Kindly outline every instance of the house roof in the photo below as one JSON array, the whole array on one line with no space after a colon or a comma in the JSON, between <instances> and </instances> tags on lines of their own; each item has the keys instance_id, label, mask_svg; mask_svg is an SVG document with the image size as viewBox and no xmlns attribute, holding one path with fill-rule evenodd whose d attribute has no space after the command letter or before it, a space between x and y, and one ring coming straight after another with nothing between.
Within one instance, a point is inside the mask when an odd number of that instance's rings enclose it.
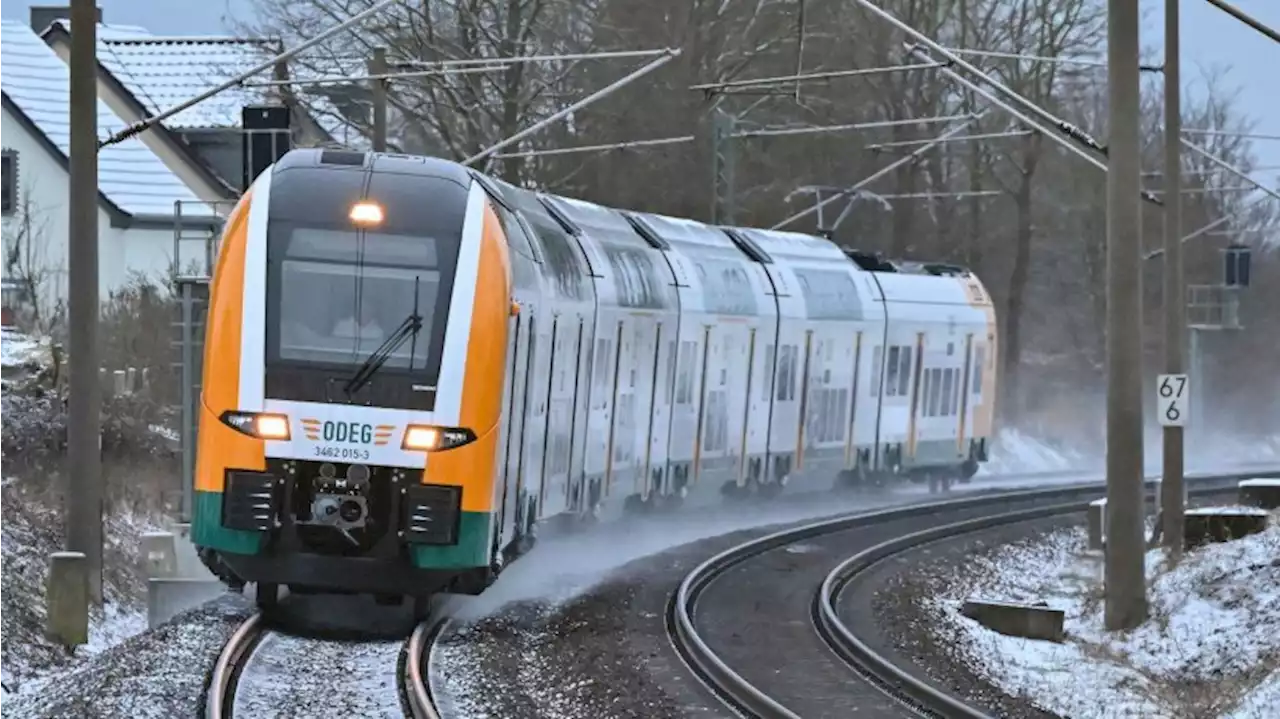
<instances>
[{"instance_id":1,"label":"house roof","mask_svg":"<svg viewBox=\"0 0 1280 719\"><path fill-rule=\"evenodd\" d=\"M131 29L119 31L110 26L99 26L99 61L126 86L154 116L255 67L268 57L270 42L230 37L157 37ZM241 120L241 109L246 105L263 103L265 94L260 89L233 87L168 119L165 124L172 128L206 128L239 127Z\"/></svg>"},{"instance_id":2,"label":"house roof","mask_svg":"<svg viewBox=\"0 0 1280 719\"><path fill-rule=\"evenodd\" d=\"M259 65L276 53L277 41L221 35L195 36L158 36L139 26L100 24L97 29L97 50L99 62L152 115L157 115L230 80ZM265 87L231 87L165 120L163 124L172 130L240 128L242 107L267 102L273 93ZM317 113L305 118L312 130L340 138L343 129L339 114L326 97L307 92L298 93L303 96L303 103ZM59 31L70 34L70 20L58 19L40 34L47 40ZM265 72L254 81L271 80L271 73Z\"/></svg>"},{"instance_id":3,"label":"house roof","mask_svg":"<svg viewBox=\"0 0 1280 719\"><path fill-rule=\"evenodd\" d=\"M22 21L3 20L0 26L0 63L4 69L0 79L4 95L51 145L65 164L70 151L69 108L69 68L47 44ZM99 192L110 204L129 215L173 216L175 201L198 203L200 199L137 137L103 148L99 152ZM125 123L103 102L98 100L98 132L101 139L125 128Z\"/></svg>"}]
</instances>

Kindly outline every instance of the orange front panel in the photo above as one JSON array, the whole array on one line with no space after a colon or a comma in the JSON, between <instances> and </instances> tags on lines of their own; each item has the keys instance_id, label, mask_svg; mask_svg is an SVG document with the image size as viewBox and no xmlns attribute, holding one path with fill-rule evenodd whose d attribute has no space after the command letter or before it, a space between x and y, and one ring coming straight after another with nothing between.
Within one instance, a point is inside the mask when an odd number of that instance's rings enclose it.
<instances>
[{"instance_id":1,"label":"orange front panel","mask_svg":"<svg viewBox=\"0 0 1280 719\"><path fill-rule=\"evenodd\" d=\"M496 428L501 415L510 300L510 269L505 240L496 214L486 202L474 301L466 360L459 425L473 430L479 436L477 441L460 449L431 454L427 461L427 482L463 486L462 511L493 511L497 492L495 488L498 440Z\"/></svg>"},{"instance_id":2,"label":"orange front panel","mask_svg":"<svg viewBox=\"0 0 1280 719\"><path fill-rule=\"evenodd\" d=\"M237 432L221 423L219 416L228 409L238 409L244 274L246 248L249 241L248 220L252 194L251 189L241 199L229 217L223 232L218 259L211 282L205 341L195 487L197 491L222 492L225 467L265 470L265 443ZM260 242L266 238L252 238Z\"/></svg>"}]
</instances>

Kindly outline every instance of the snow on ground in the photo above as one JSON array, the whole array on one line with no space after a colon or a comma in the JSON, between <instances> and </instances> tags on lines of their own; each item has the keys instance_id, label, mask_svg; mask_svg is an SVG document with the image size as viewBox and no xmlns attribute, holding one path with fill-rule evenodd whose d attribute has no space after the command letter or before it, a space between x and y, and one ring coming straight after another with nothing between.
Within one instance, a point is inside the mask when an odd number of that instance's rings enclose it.
<instances>
[{"instance_id":1,"label":"snow on ground","mask_svg":"<svg viewBox=\"0 0 1280 719\"><path fill-rule=\"evenodd\" d=\"M1223 717L1249 719L1280 716L1280 513L1276 513L1267 532L1231 542L1211 545L1190 552L1177 568L1169 570L1159 549L1149 552L1146 559L1151 618L1135 630L1112 636L1103 627L1100 553L1087 552L1084 528L1057 531L1032 542L1008 545L957 568L950 588L929 603L944 618L938 629L974 669L1011 695L1024 696L1046 710L1077 719L1128 717ZM1009 637L988 630L959 613L960 602L969 597L1018 602L1043 601L1065 612L1066 643L1060 644Z\"/></svg>"},{"instance_id":2,"label":"snow on ground","mask_svg":"<svg viewBox=\"0 0 1280 719\"><path fill-rule=\"evenodd\" d=\"M36 361L41 348L40 344L23 334L4 327L0 332L0 365L7 368L22 366L32 361Z\"/></svg>"},{"instance_id":3,"label":"snow on ground","mask_svg":"<svg viewBox=\"0 0 1280 719\"><path fill-rule=\"evenodd\" d=\"M152 519L128 513L116 513L105 520L107 570L104 577L105 605L91 609L89 643L70 656L60 647L44 637L44 593L49 554L62 548L63 522L60 509L23 492L21 480L6 480L3 489L3 523L0 527L0 575L2 614L3 694L37 692L50 676L76 666L146 629L145 581L137 550L140 534L160 528Z\"/></svg>"}]
</instances>

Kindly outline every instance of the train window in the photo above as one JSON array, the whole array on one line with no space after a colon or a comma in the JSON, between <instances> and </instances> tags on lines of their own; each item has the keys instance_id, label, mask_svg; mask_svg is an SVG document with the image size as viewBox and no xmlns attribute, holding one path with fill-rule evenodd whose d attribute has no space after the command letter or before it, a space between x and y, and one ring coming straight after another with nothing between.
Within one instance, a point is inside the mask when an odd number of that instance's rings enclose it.
<instances>
[{"instance_id":1,"label":"train window","mask_svg":"<svg viewBox=\"0 0 1280 719\"><path fill-rule=\"evenodd\" d=\"M870 396L875 397L880 396L880 390L882 371L882 362L883 348L880 346L875 346L873 352L873 356L871 368Z\"/></svg>"},{"instance_id":2,"label":"train window","mask_svg":"<svg viewBox=\"0 0 1280 719\"><path fill-rule=\"evenodd\" d=\"M518 253L536 262L540 261L533 247L525 227L508 208L497 202L492 202L493 206L501 224L509 246Z\"/></svg>"},{"instance_id":3,"label":"train window","mask_svg":"<svg viewBox=\"0 0 1280 719\"><path fill-rule=\"evenodd\" d=\"M975 348L974 353L972 387L972 394L976 396L981 395L985 354L985 346L979 343Z\"/></svg>"},{"instance_id":4,"label":"train window","mask_svg":"<svg viewBox=\"0 0 1280 719\"><path fill-rule=\"evenodd\" d=\"M911 348L908 346L902 346L900 356L900 363L898 393L901 396L908 396L910 392L910 382L912 363Z\"/></svg>"},{"instance_id":5,"label":"train window","mask_svg":"<svg viewBox=\"0 0 1280 719\"><path fill-rule=\"evenodd\" d=\"M676 369L677 349L676 340L668 341L666 373L664 380L668 387L674 387L676 376ZM664 391L663 394L665 400L669 405L672 399L670 391Z\"/></svg>"},{"instance_id":6,"label":"train window","mask_svg":"<svg viewBox=\"0 0 1280 719\"><path fill-rule=\"evenodd\" d=\"M929 369L930 383L930 388L928 397L929 415L935 417L940 415L940 406L942 383L942 370L938 368Z\"/></svg>"},{"instance_id":7,"label":"train window","mask_svg":"<svg viewBox=\"0 0 1280 719\"><path fill-rule=\"evenodd\" d=\"M679 372L676 395L676 404L681 405L691 404L693 392L693 366L698 344L696 341L686 341L681 343L679 363Z\"/></svg>"},{"instance_id":8,"label":"train window","mask_svg":"<svg viewBox=\"0 0 1280 719\"><path fill-rule=\"evenodd\" d=\"M889 348L886 370L887 371L885 396L890 397L896 396L898 383L899 361L900 348L896 345Z\"/></svg>"},{"instance_id":9,"label":"train window","mask_svg":"<svg viewBox=\"0 0 1280 719\"><path fill-rule=\"evenodd\" d=\"M932 416L930 409L928 400L932 383L932 370L925 369L923 373L921 396L922 400L920 404L921 408L921 415L925 417Z\"/></svg>"},{"instance_id":10,"label":"train window","mask_svg":"<svg viewBox=\"0 0 1280 719\"><path fill-rule=\"evenodd\" d=\"M609 351L609 340L601 338L597 340L595 357L593 367L593 393L598 392L602 393L607 387L607 383ZM596 394L601 398L604 394Z\"/></svg>"},{"instance_id":11,"label":"train window","mask_svg":"<svg viewBox=\"0 0 1280 719\"><path fill-rule=\"evenodd\" d=\"M954 393L952 400L953 414L958 415L961 411L960 397L962 389L962 370L958 367L955 371Z\"/></svg>"},{"instance_id":12,"label":"train window","mask_svg":"<svg viewBox=\"0 0 1280 719\"><path fill-rule=\"evenodd\" d=\"M774 375L773 371L775 358L775 346L771 344L766 346L764 365L764 370L760 373L762 385L761 390L761 395L765 397L770 396L772 390L770 383Z\"/></svg>"},{"instance_id":13,"label":"train window","mask_svg":"<svg viewBox=\"0 0 1280 719\"><path fill-rule=\"evenodd\" d=\"M941 411L942 416L949 416L953 414L952 402L953 392L953 382L955 373L954 369L948 368L943 372Z\"/></svg>"},{"instance_id":14,"label":"train window","mask_svg":"<svg viewBox=\"0 0 1280 719\"><path fill-rule=\"evenodd\" d=\"M847 388L843 388L838 391L837 398L839 408L838 413L838 425L835 439L838 441L844 441L849 418L848 415L851 390Z\"/></svg>"}]
</instances>

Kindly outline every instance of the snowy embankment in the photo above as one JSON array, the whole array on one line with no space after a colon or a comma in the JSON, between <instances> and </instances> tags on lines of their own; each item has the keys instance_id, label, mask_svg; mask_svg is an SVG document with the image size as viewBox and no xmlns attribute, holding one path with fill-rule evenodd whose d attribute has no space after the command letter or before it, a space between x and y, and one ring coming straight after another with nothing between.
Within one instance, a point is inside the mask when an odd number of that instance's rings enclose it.
<instances>
[{"instance_id":1,"label":"snowy embankment","mask_svg":"<svg viewBox=\"0 0 1280 719\"><path fill-rule=\"evenodd\" d=\"M7 370L17 370L22 368L40 365L47 354L47 347L41 343L35 341L27 336L7 328L0 329L0 366Z\"/></svg>"},{"instance_id":2,"label":"snowy embankment","mask_svg":"<svg viewBox=\"0 0 1280 719\"><path fill-rule=\"evenodd\" d=\"M3 694L37 692L47 678L106 650L146 629L145 576L139 564L137 546L142 533L158 529L152 521L120 511L107 517L105 524L104 570L104 605L91 608L89 642L71 655L45 637L45 585L50 554L62 548L63 520L59 509L23 496L17 481L6 479L3 491L3 514L0 581L3 587L0 620L3 626Z\"/></svg>"},{"instance_id":3,"label":"snowy embankment","mask_svg":"<svg viewBox=\"0 0 1280 719\"><path fill-rule=\"evenodd\" d=\"M936 629L972 669L1009 694L1024 697L1044 709L1074 719L1129 717L1221 717L1225 719L1261 719L1280 716L1280 513L1273 513L1270 529L1258 535L1192 550L1176 568L1169 569L1160 550L1152 550L1146 557L1150 617L1132 632L1111 633L1104 630L1101 553L1087 552L1084 528L1057 531L1028 543L1008 545L957 568L947 591L927 604L942 617ZM961 601L969 597L1020 602L1042 601L1065 612L1066 641L1062 644L1009 637L987 629L958 613Z\"/></svg>"}]
</instances>

